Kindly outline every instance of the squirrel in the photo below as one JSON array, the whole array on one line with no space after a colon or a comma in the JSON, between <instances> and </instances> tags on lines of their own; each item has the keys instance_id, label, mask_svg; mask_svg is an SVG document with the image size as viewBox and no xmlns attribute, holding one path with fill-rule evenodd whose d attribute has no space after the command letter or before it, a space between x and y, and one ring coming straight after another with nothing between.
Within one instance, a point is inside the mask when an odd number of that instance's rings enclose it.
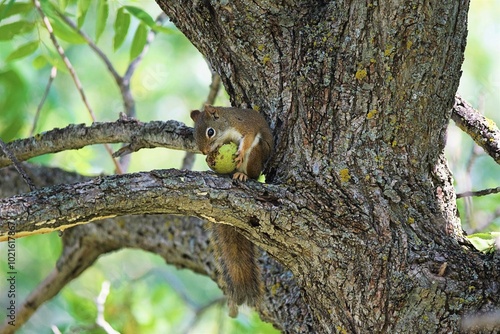
<instances>
[{"instance_id":1,"label":"squirrel","mask_svg":"<svg viewBox=\"0 0 500 334\"><path fill-rule=\"evenodd\" d=\"M256 180L260 175L265 163L269 157L271 153L273 145L273 139L270 128L262 115L253 109L243 109L228 107L214 107L206 104L204 111L194 110L191 113L191 117L195 123L194 130L194 137L200 151L204 154L208 154L224 144L231 142L238 144L238 149L235 160L237 164L236 168L237 172L233 175L233 179L237 179L241 181L246 181L249 177Z\"/></svg>"},{"instance_id":2,"label":"squirrel","mask_svg":"<svg viewBox=\"0 0 500 334\"><path fill-rule=\"evenodd\" d=\"M242 109L230 107L217 107L205 105L204 111L193 110L190 115L194 123L194 137L198 147L203 154L207 154L215 150L221 145L231 142L238 144L238 150L235 157L236 169L233 179L245 182L248 178L258 179L265 163L271 154L273 146L273 138L270 128L263 116L253 109ZM250 306L256 306L260 300L263 291L260 273L260 269L257 263L255 246L238 232L234 226L219 224L213 224L211 228L217 265L222 279L222 286L228 297L229 316L235 318L238 314L238 306L246 302Z\"/></svg>"}]
</instances>

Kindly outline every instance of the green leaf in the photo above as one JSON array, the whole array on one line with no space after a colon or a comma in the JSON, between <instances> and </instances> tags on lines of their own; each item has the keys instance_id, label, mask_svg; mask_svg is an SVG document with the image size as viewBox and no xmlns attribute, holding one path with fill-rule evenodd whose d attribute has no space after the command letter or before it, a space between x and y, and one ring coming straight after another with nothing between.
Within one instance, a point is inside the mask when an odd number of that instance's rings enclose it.
<instances>
[{"instance_id":1,"label":"green leaf","mask_svg":"<svg viewBox=\"0 0 500 334\"><path fill-rule=\"evenodd\" d=\"M500 232L480 232L482 233L477 233L466 236L474 246L474 247L480 251L487 253L490 253L496 250L495 243L496 239L500 237Z\"/></svg>"},{"instance_id":2,"label":"green leaf","mask_svg":"<svg viewBox=\"0 0 500 334\"><path fill-rule=\"evenodd\" d=\"M97 43L104 30L106 26L106 22L108 17L109 11L108 1L106 0L100 0L98 6L97 10L96 27L96 43Z\"/></svg>"},{"instance_id":3,"label":"green leaf","mask_svg":"<svg viewBox=\"0 0 500 334\"><path fill-rule=\"evenodd\" d=\"M5 61L11 61L13 60L22 58L27 56L33 53L37 50L39 45L39 41L33 41L25 44L21 46L8 55L8 56Z\"/></svg>"},{"instance_id":4,"label":"green leaf","mask_svg":"<svg viewBox=\"0 0 500 334\"><path fill-rule=\"evenodd\" d=\"M118 10L116 18L114 25L115 33L113 43L115 52L123 43L127 35L130 24L130 14L126 13L123 7Z\"/></svg>"},{"instance_id":5,"label":"green leaf","mask_svg":"<svg viewBox=\"0 0 500 334\"><path fill-rule=\"evenodd\" d=\"M178 30L174 28L171 28L163 26L157 25L155 25L151 27L154 31L163 33L167 34L171 34L178 33Z\"/></svg>"},{"instance_id":6,"label":"green leaf","mask_svg":"<svg viewBox=\"0 0 500 334\"><path fill-rule=\"evenodd\" d=\"M1 6L0 17L0 21L3 17L4 19L4 12L7 13L10 9L14 3L15 0L9 0L9 1L6 5L4 4L6 0L4 0L2 4L0 6Z\"/></svg>"},{"instance_id":7,"label":"green leaf","mask_svg":"<svg viewBox=\"0 0 500 334\"><path fill-rule=\"evenodd\" d=\"M147 26L141 23L137 28L132 43L130 51L130 59L132 60L136 58L142 51L143 50L146 43L148 31Z\"/></svg>"},{"instance_id":8,"label":"green leaf","mask_svg":"<svg viewBox=\"0 0 500 334\"><path fill-rule=\"evenodd\" d=\"M66 73L67 74L69 73L67 68L65 64L61 58L60 55L54 52L52 55L52 53L46 54L41 54L35 57L33 61L33 65L36 69L40 69L48 65L50 66L54 66L57 68L58 72Z\"/></svg>"},{"instance_id":9,"label":"green leaf","mask_svg":"<svg viewBox=\"0 0 500 334\"><path fill-rule=\"evenodd\" d=\"M48 62L47 58L43 55L38 55L33 61L32 63L34 68L38 70L43 68L44 67L48 64Z\"/></svg>"},{"instance_id":10,"label":"green leaf","mask_svg":"<svg viewBox=\"0 0 500 334\"><path fill-rule=\"evenodd\" d=\"M42 9L46 16L50 18L54 18L58 16L56 6L49 1L41 1L40 4Z\"/></svg>"},{"instance_id":11,"label":"green leaf","mask_svg":"<svg viewBox=\"0 0 500 334\"><path fill-rule=\"evenodd\" d=\"M23 3L15 2L15 0L10 0L8 4L0 4L0 21L8 17L18 14L25 14L29 12L29 11L33 9L33 7L31 3Z\"/></svg>"},{"instance_id":12,"label":"green leaf","mask_svg":"<svg viewBox=\"0 0 500 334\"><path fill-rule=\"evenodd\" d=\"M0 26L0 41L5 41L13 39L14 36L23 34L32 31L35 26L36 25L31 22L22 20L23 21L18 21Z\"/></svg>"},{"instance_id":13,"label":"green leaf","mask_svg":"<svg viewBox=\"0 0 500 334\"><path fill-rule=\"evenodd\" d=\"M69 1L67 0L59 0L60 9L63 11L65 10L69 3Z\"/></svg>"},{"instance_id":14,"label":"green leaf","mask_svg":"<svg viewBox=\"0 0 500 334\"><path fill-rule=\"evenodd\" d=\"M137 7L131 6L124 6L124 8L134 16L140 20L147 25L151 27L155 26L156 24L152 17L146 12L143 10Z\"/></svg>"},{"instance_id":15,"label":"green leaf","mask_svg":"<svg viewBox=\"0 0 500 334\"><path fill-rule=\"evenodd\" d=\"M48 18L51 24L54 31L55 36L67 42L75 44L81 44L86 43L85 39L80 35L72 29L65 24L60 18L56 17L52 18Z\"/></svg>"},{"instance_id":16,"label":"green leaf","mask_svg":"<svg viewBox=\"0 0 500 334\"><path fill-rule=\"evenodd\" d=\"M59 55L52 57L45 57L45 58L50 64L51 65L56 67L58 71L68 74L69 73L67 68L65 64Z\"/></svg>"},{"instance_id":17,"label":"green leaf","mask_svg":"<svg viewBox=\"0 0 500 334\"><path fill-rule=\"evenodd\" d=\"M83 25L86 17L86 15L90 6L91 1L89 0L81 0L77 2L77 24L80 29Z\"/></svg>"},{"instance_id":18,"label":"green leaf","mask_svg":"<svg viewBox=\"0 0 500 334\"><path fill-rule=\"evenodd\" d=\"M0 92L3 92L0 95L0 137L7 142L18 136L25 123L27 111L26 104L29 100L28 93L28 81L26 78L22 77L20 73L12 69L4 70L0 70Z\"/></svg>"}]
</instances>

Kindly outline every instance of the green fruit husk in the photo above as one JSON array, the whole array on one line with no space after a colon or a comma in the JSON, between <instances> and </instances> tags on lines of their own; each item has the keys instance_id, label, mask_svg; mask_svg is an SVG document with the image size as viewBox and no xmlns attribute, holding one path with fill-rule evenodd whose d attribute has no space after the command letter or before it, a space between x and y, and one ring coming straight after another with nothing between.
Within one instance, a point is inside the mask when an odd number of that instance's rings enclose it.
<instances>
[{"instance_id":1,"label":"green fruit husk","mask_svg":"<svg viewBox=\"0 0 500 334\"><path fill-rule=\"evenodd\" d=\"M234 160L238 147L235 143L232 142L227 144L222 145L215 150L209 153L206 158L207 165L211 169L217 173L222 174L230 174L236 170L236 163Z\"/></svg>"}]
</instances>

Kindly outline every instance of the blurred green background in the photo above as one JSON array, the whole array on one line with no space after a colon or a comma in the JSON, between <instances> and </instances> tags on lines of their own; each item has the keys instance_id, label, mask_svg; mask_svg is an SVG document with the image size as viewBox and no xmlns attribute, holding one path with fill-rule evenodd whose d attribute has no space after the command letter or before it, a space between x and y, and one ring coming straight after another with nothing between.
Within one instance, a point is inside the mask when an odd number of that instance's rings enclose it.
<instances>
[{"instance_id":1,"label":"blurred green background","mask_svg":"<svg viewBox=\"0 0 500 334\"><path fill-rule=\"evenodd\" d=\"M500 12L500 0L475 0L470 3L469 22L468 26L469 31L463 67L463 72L458 93L476 108L480 112L498 125L500 124L500 113L498 109L500 102L500 63L498 56L500 52L500 23L498 19ZM456 192L474 191L491 188L500 187L500 166L459 129L451 122L449 128L446 152L450 167L454 175ZM469 233L500 231L500 194L462 199L457 200L463 227Z\"/></svg>"},{"instance_id":2,"label":"blurred green background","mask_svg":"<svg viewBox=\"0 0 500 334\"><path fill-rule=\"evenodd\" d=\"M19 333L54 333L50 326L55 326L63 333L105 333L94 326L97 311L95 301L104 284L111 284L105 314L107 321L120 333L276 333L272 326L262 323L255 312L245 308L237 319L228 318L217 286L210 280L186 270L178 270L165 264L164 260L154 254L136 250L125 249L102 257L93 266L72 282L55 298L41 307ZM0 17L15 3L20 13L0 20L0 136L5 141L29 136L33 126L37 107L42 97L53 65L58 66L58 73L36 124L35 133L74 123L90 123L91 119L67 71L61 63L30 2L3 0L0 4ZM201 107L207 96L211 77L207 64L198 52L172 24L166 22L164 31L159 32L132 78L131 87L136 103L137 117L142 121L175 119L190 125L189 111ZM500 113L496 110L500 103L500 63L496 60L500 50L500 1L474 0L471 5L469 20L469 36L459 93L487 117L500 124ZM114 51L116 35L114 25L117 12L126 5L136 6L155 18L162 12L154 1L109 1L109 14L105 27L98 27L96 19L101 1L89 1L88 12L73 0L51 0L56 7L64 10L73 21L81 20L83 30L93 39L101 28L102 33L97 44L109 58L119 73L123 74L130 61L131 51L138 46L137 28L147 21L130 14L130 27L122 45ZM106 66L85 43L74 43L78 38L59 26L60 42L79 76L88 99L98 121L114 121L123 109L120 93ZM450 123L446 153L455 178L457 192L496 187L500 185L500 167L454 125ZM18 305L53 268L62 248L57 233L18 239L17 280ZM31 161L89 175L114 173L114 166L101 145L39 157ZM500 194L458 201L464 228L468 233L483 231L500 231ZM130 172L180 167L185 153L161 149L135 152L131 158ZM19 59L9 60L20 46L31 44L39 45ZM32 26L17 27L17 34L11 34L1 27L22 20L28 21ZM226 94L220 93L215 105L229 105ZM0 271L7 272L6 255L0 257ZM195 163L195 170L205 170L206 166L202 158ZM0 299L2 310L7 302L7 296L2 292ZM0 254L6 254L6 243L0 243ZM0 291L5 291L6 280L0 279ZM206 305L212 305L199 315L195 312Z\"/></svg>"}]
</instances>

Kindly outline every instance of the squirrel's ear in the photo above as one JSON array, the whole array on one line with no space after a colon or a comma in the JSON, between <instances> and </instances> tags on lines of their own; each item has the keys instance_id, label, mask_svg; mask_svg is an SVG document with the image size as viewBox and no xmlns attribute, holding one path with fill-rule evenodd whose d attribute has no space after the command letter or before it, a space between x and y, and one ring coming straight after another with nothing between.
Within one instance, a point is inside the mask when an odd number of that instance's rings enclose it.
<instances>
[{"instance_id":1,"label":"squirrel's ear","mask_svg":"<svg viewBox=\"0 0 500 334\"><path fill-rule=\"evenodd\" d=\"M218 112L218 108L216 107L214 107L208 104L205 104L204 106L204 110L208 115L216 119L219 118Z\"/></svg>"},{"instance_id":2,"label":"squirrel's ear","mask_svg":"<svg viewBox=\"0 0 500 334\"><path fill-rule=\"evenodd\" d=\"M190 116L193 121L196 122L199 117L201 113L199 110L193 110L192 112L191 110Z\"/></svg>"}]
</instances>

